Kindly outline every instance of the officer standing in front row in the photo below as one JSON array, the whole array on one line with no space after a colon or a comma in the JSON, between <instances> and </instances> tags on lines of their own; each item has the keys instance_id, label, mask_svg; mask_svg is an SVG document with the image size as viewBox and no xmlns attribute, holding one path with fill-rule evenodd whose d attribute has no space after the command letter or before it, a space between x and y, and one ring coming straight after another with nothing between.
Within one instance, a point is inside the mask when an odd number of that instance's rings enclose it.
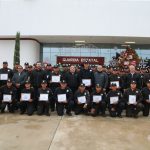
<instances>
[{"instance_id":1,"label":"officer standing in front row","mask_svg":"<svg viewBox=\"0 0 150 150\"><path fill-rule=\"evenodd\" d=\"M64 114L64 109L66 109L66 113L68 116L72 116L71 111L71 110L73 106L73 95L71 90L68 86L67 88L67 82L65 80L61 80L60 84L60 88L59 86L55 91L54 96L56 103L56 108L58 116L63 116Z\"/></svg>"},{"instance_id":2,"label":"officer standing in front row","mask_svg":"<svg viewBox=\"0 0 150 150\"><path fill-rule=\"evenodd\" d=\"M104 93L102 86L101 88L100 84L96 84L95 89L95 91L91 93L91 106L92 104L91 108L92 106L91 110L91 114L93 117L98 116L98 115L100 111L102 112L102 116L104 117L106 116L105 113L107 104L106 103L106 96L105 91Z\"/></svg>"},{"instance_id":3,"label":"officer standing in front row","mask_svg":"<svg viewBox=\"0 0 150 150\"><path fill-rule=\"evenodd\" d=\"M147 82L147 87L144 87L142 90L143 100L142 104L143 102L144 107L143 112L143 116L149 116L150 108L150 78Z\"/></svg>"},{"instance_id":4,"label":"officer standing in front row","mask_svg":"<svg viewBox=\"0 0 150 150\"><path fill-rule=\"evenodd\" d=\"M7 83L6 85L1 87L0 89L0 93L1 107L1 113L4 113L5 111L5 107L8 107L8 109L10 113L14 113L14 111L15 107L14 109L16 102L16 88L12 86L12 81L13 80L9 79L8 78Z\"/></svg>"},{"instance_id":5,"label":"officer standing in front row","mask_svg":"<svg viewBox=\"0 0 150 150\"><path fill-rule=\"evenodd\" d=\"M41 84L41 88L39 88L38 93L38 101L37 114L39 115L43 115L50 116L49 110L50 106L50 101L52 100L53 94L50 88L47 87L47 83L46 80L43 80Z\"/></svg>"},{"instance_id":6,"label":"officer standing in front row","mask_svg":"<svg viewBox=\"0 0 150 150\"><path fill-rule=\"evenodd\" d=\"M125 103L126 101L126 116L128 117L132 117L136 118L138 117L138 113L143 109L142 100L142 95L139 89L137 89L137 85L136 81L131 81L130 88L129 88L124 92L123 99Z\"/></svg>"}]
</instances>

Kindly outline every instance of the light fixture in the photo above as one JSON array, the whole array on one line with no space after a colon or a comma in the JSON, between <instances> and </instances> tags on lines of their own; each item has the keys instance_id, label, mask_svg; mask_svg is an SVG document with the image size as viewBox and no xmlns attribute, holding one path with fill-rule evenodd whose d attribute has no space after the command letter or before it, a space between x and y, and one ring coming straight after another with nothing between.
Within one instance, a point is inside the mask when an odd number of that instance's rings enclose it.
<instances>
[{"instance_id":1,"label":"light fixture","mask_svg":"<svg viewBox=\"0 0 150 150\"><path fill-rule=\"evenodd\" d=\"M123 44L123 45L120 46L124 47L130 47L130 45L128 45Z\"/></svg>"},{"instance_id":2,"label":"light fixture","mask_svg":"<svg viewBox=\"0 0 150 150\"><path fill-rule=\"evenodd\" d=\"M124 43L129 44L135 44L137 42L131 41L127 41Z\"/></svg>"},{"instance_id":3,"label":"light fixture","mask_svg":"<svg viewBox=\"0 0 150 150\"><path fill-rule=\"evenodd\" d=\"M82 41L76 40L75 43L85 43L85 41Z\"/></svg>"}]
</instances>

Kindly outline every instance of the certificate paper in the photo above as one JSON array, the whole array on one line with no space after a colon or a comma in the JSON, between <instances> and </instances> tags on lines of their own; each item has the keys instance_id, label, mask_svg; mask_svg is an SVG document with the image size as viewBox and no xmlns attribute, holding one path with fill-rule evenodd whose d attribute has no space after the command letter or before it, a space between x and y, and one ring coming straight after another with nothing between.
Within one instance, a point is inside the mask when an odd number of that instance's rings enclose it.
<instances>
[{"instance_id":1,"label":"certificate paper","mask_svg":"<svg viewBox=\"0 0 150 150\"><path fill-rule=\"evenodd\" d=\"M112 81L111 84L116 84L117 86L118 89L120 87L119 82L120 81Z\"/></svg>"},{"instance_id":2,"label":"certificate paper","mask_svg":"<svg viewBox=\"0 0 150 150\"><path fill-rule=\"evenodd\" d=\"M136 102L136 95L129 95L129 104L135 104Z\"/></svg>"},{"instance_id":3,"label":"certificate paper","mask_svg":"<svg viewBox=\"0 0 150 150\"><path fill-rule=\"evenodd\" d=\"M119 101L119 100L118 96L114 97L110 97L110 104L113 104Z\"/></svg>"},{"instance_id":4,"label":"certificate paper","mask_svg":"<svg viewBox=\"0 0 150 150\"><path fill-rule=\"evenodd\" d=\"M21 100L25 101L29 101L31 98L31 94L29 93L22 93L21 96Z\"/></svg>"},{"instance_id":5,"label":"certificate paper","mask_svg":"<svg viewBox=\"0 0 150 150\"><path fill-rule=\"evenodd\" d=\"M3 100L4 102L8 102L12 101L12 95L10 95L4 94L3 96Z\"/></svg>"},{"instance_id":6,"label":"certificate paper","mask_svg":"<svg viewBox=\"0 0 150 150\"><path fill-rule=\"evenodd\" d=\"M78 98L78 102L83 103L81 104L86 103L86 97L85 96L81 96L79 97Z\"/></svg>"},{"instance_id":7,"label":"certificate paper","mask_svg":"<svg viewBox=\"0 0 150 150\"><path fill-rule=\"evenodd\" d=\"M66 102L67 100L66 94L59 94L57 95L58 101L59 102Z\"/></svg>"},{"instance_id":8,"label":"certificate paper","mask_svg":"<svg viewBox=\"0 0 150 150\"><path fill-rule=\"evenodd\" d=\"M102 100L102 96L100 95L93 95L93 102L100 102Z\"/></svg>"},{"instance_id":9,"label":"certificate paper","mask_svg":"<svg viewBox=\"0 0 150 150\"><path fill-rule=\"evenodd\" d=\"M150 99L150 94L149 96L149 101Z\"/></svg>"},{"instance_id":10,"label":"certificate paper","mask_svg":"<svg viewBox=\"0 0 150 150\"><path fill-rule=\"evenodd\" d=\"M48 101L48 94L40 94L39 102L40 101Z\"/></svg>"},{"instance_id":11,"label":"certificate paper","mask_svg":"<svg viewBox=\"0 0 150 150\"><path fill-rule=\"evenodd\" d=\"M57 83L61 82L60 81L60 76L52 76L52 82Z\"/></svg>"},{"instance_id":12,"label":"certificate paper","mask_svg":"<svg viewBox=\"0 0 150 150\"><path fill-rule=\"evenodd\" d=\"M82 83L86 84L84 85L87 86L91 86L91 79L82 79Z\"/></svg>"},{"instance_id":13,"label":"certificate paper","mask_svg":"<svg viewBox=\"0 0 150 150\"><path fill-rule=\"evenodd\" d=\"M8 80L8 74L0 74L0 80Z\"/></svg>"}]
</instances>

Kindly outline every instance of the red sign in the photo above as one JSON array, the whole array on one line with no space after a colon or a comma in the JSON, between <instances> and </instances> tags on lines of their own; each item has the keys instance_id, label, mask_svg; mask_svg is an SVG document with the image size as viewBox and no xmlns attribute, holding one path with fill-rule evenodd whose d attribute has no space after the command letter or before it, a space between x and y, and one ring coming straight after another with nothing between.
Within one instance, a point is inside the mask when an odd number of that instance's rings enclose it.
<instances>
[{"instance_id":1,"label":"red sign","mask_svg":"<svg viewBox=\"0 0 150 150\"><path fill-rule=\"evenodd\" d=\"M75 57L67 56L69 57L65 56L57 56L57 63L66 64L82 64L87 61L90 63L88 64L95 64L104 65L104 57Z\"/></svg>"}]
</instances>

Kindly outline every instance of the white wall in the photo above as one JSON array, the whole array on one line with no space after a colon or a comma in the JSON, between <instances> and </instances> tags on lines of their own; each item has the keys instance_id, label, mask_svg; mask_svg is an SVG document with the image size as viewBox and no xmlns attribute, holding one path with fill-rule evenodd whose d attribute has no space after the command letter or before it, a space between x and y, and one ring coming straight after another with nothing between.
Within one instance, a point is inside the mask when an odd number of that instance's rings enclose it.
<instances>
[{"instance_id":1,"label":"white wall","mask_svg":"<svg viewBox=\"0 0 150 150\"><path fill-rule=\"evenodd\" d=\"M16 35L16 31L20 31L22 35L70 35L105 36L125 36L150 37L150 0L0 0L0 36Z\"/></svg>"},{"instance_id":2,"label":"white wall","mask_svg":"<svg viewBox=\"0 0 150 150\"><path fill-rule=\"evenodd\" d=\"M35 41L27 40L22 40L20 43L20 64L23 65L24 65L24 62L29 62L31 65L36 62L39 61L40 49L40 44ZM14 53L15 41L13 40L6 41L2 40L0 40L0 69L2 66L3 61L7 61L9 63L9 67L12 68L13 66L13 59Z\"/></svg>"}]
</instances>

